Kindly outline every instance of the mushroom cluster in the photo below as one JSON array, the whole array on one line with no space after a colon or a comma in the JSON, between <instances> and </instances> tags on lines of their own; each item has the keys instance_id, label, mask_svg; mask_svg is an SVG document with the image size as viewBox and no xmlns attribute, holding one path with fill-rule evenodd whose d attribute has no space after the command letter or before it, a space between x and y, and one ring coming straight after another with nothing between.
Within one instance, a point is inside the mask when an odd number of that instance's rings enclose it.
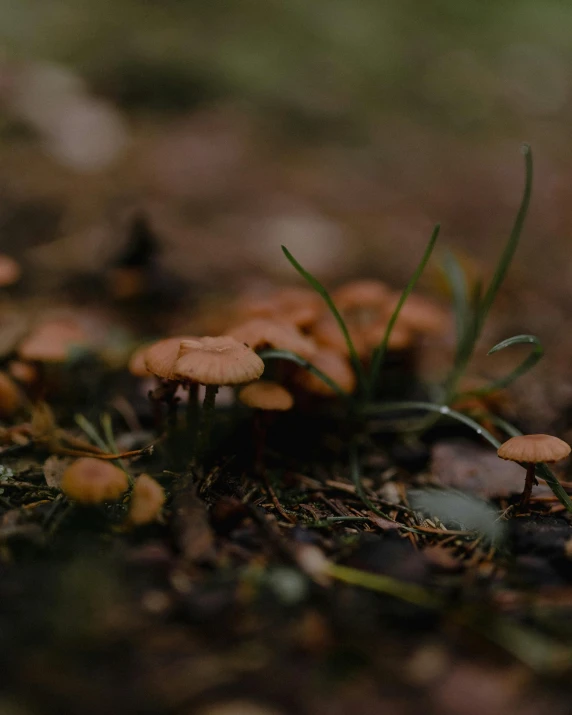
<instances>
[{"instance_id":1,"label":"mushroom cluster","mask_svg":"<svg viewBox=\"0 0 572 715\"><path fill-rule=\"evenodd\" d=\"M356 389L356 378L350 364L348 347L338 324L320 296L310 288L290 287L273 289L262 294L247 293L238 297L226 312L226 316L211 313L202 328L208 332L212 326L224 326L224 332L247 344L257 352L268 348L291 351L312 363L334 381L344 392L351 393ZM360 360L367 366L376 347L380 344L400 296L380 280L355 280L342 285L332 293L332 298L346 324ZM425 338L437 336L443 338L450 333L452 327L451 314L424 296L411 295L404 304L390 336L388 349L396 354L412 353ZM288 373L288 388L323 397L335 395L331 388L313 374L299 368Z\"/></svg>"},{"instance_id":2,"label":"mushroom cluster","mask_svg":"<svg viewBox=\"0 0 572 715\"><path fill-rule=\"evenodd\" d=\"M223 332L217 337L198 337L194 335L180 335L163 339L140 348L130 357L129 370L137 377L155 376L159 386L150 394L156 405L164 402L169 408L171 429L175 429L180 387L188 391L187 427L189 440L195 443L196 451L200 456L207 445L216 394L220 386L242 386L237 399L257 411L277 412L291 409L301 396L311 400L336 396L332 383L338 387L337 392L352 394L356 388L356 377L344 336L322 298L315 292L305 287L277 288L262 295L243 294L217 312L211 310L206 319L194 326L197 332ZM373 352L382 340L399 297L381 281L361 280L347 283L335 290L332 297L346 324L360 360L367 367ZM412 295L399 316L390 337L388 349L397 353L412 353L425 335L446 335L451 327L450 314L431 301ZM278 351L263 381L257 383L265 367L259 355L268 350ZM198 391L201 384L205 391L201 417L198 405ZM287 354L297 355L297 361L289 361ZM330 379L330 384L320 378L320 372Z\"/></svg>"}]
</instances>

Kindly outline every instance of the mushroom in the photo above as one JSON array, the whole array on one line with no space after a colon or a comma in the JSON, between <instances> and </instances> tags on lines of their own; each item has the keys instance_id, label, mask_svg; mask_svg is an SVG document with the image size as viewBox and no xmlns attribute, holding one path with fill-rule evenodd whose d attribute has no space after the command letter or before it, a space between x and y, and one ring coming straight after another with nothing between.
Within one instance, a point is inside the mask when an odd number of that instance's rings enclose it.
<instances>
[{"instance_id":1,"label":"mushroom","mask_svg":"<svg viewBox=\"0 0 572 715\"><path fill-rule=\"evenodd\" d=\"M313 365L333 380L344 392L351 394L354 390L356 386L356 378L347 358L332 350L324 349L319 351L312 360ZM315 394L325 397L330 397L336 394L324 381L314 374L304 369L300 368L295 375L296 383L306 391Z\"/></svg>"},{"instance_id":2,"label":"mushroom","mask_svg":"<svg viewBox=\"0 0 572 715\"><path fill-rule=\"evenodd\" d=\"M0 287L7 287L17 282L21 275L21 269L19 264L12 258L4 254L0 254Z\"/></svg>"},{"instance_id":3,"label":"mushroom","mask_svg":"<svg viewBox=\"0 0 572 715\"><path fill-rule=\"evenodd\" d=\"M145 344L136 349L131 355L128 361L127 367L130 374L136 377L144 378L152 376L154 374L146 367L145 360L146 352L151 347L149 344Z\"/></svg>"},{"instance_id":4,"label":"mushroom","mask_svg":"<svg viewBox=\"0 0 572 715\"><path fill-rule=\"evenodd\" d=\"M414 294L409 296L400 309L397 324L402 325L421 335L427 335L442 336L448 333L452 325L451 314L446 311L429 299L418 295ZM386 307L388 320L395 309L401 297L397 292L387 302Z\"/></svg>"},{"instance_id":5,"label":"mushroom","mask_svg":"<svg viewBox=\"0 0 572 715\"><path fill-rule=\"evenodd\" d=\"M190 336L179 336L163 339L154 343L146 348L143 353L143 359L144 365L148 371L163 380L178 382L173 376L173 369L179 354L181 342L185 340L194 339ZM135 356L131 356L133 361Z\"/></svg>"},{"instance_id":6,"label":"mushroom","mask_svg":"<svg viewBox=\"0 0 572 715\"><path fill-rule=\"evenodd\" d=\"M294 326L285 322L280 322L271 319L255 318L240 324L228 330L226 333L240 342L245 343L255 351L260 349L271 348L293 352L307 359L311 359L317 350L313 340L305 336Z\"/></svg>"},{"instance_id":7,"label":"mushroom","mask_svg":"<svg viewBox=\"0 0 572 715\"><path fill-rule=\"evenodd\" d=\"M289 410L293 407L294 401L293 397L289 391L278 383L264 380L252 383L241 389L238 395L240 401L244 404L255 409L267 411L285 411Z\"/></svg>"},{"instance_id":8,"label":"mushroom","mask_svg":"<svg viewBox=\"0 0 572 715\"><path fill-rule=\"evenodd\" d=\"M17 360L13 360L8 365L8 371L11 377L23 385L30 385L37 381L39 376L37 368L33 364Z\"/></svg>"},{"instance_id":9,"label":"mushroom","mask_svg":"<svg viewBox=\"0 0 572 715\"><path fill-rule=\"evenodd\" d=\"M551 463L559 461L565 458L570 454L571 448L567 443L556 437L543 434L513 436L497 450L498 456L503 459L520 463L526 466L526 473L525 484L520 503L521 510L527 507L530 499L533 485L537 483L535 477L535 466L540 463Z\"/></svg>"},{"instance_id":10,"label":"mushroom","mask_svg":"<svg viewBox=\"0 0 572 715\"><path fill-rule=\"evenodd\" d=\"M385 307L392 295L391 291L387 285L381 281L364 279L349 282L336 289L332 294L332 299L342 314L362 313L368 310L373 310L377 312L380 308Z\"/></svg>"},{"instance_id":11,"label":"mushroom","mask_svg":"<svg viewBox=\"0 0 572 715\"><path fill-rule=\"evenodd\" d=\"M252 293L244 294L237 299L235 310L237 317L244 319L261 318L278 319L302 329L308 327L316 321L324 311L324 305L321 297L314 291L308 288L291 286L276 289L269 293L263 295Z\"/></svg>"},{"instance_id":12,"label":"mushroom","mask_svg":"<svg viewBox=\"0 0 572 715\"><path fill-rule=\"evenodd\" d=\"M203 421L196 452L197 459L201 459L208 442L218 387L225 385L232 386L246 384L257 380L264 371L264 364L260 357L249 347L230 336L220 336L218 337L206 337L182 341L180 345L179 356L173 369L173 378L182 382L206 385L206 390L203 405Z\"/></svg>"},{"instance_id":13,"label":"mushroom","mask_svg":"<svg viewBox=\"0 0 572 715\"><path fill-rule=\"evenodd\" d=\"M22 392L9 376L4 372L0 372L0 417L4 418L8 418L15 414L25 403L25 398Z\"/></svg>"},{"instance_id":14,"label":"mushroom","mask_svg":"<svg viewBox=\"0 0 572 715\"><path fill-rule=\"evenodd\" d=\"M20 344L17 350L19 356L22 360L43 363L64 363L68 358L71 350L75 347L85 347L91 344L89 337L84 329L74 320L49 320L38 325Z\"/></svg>"},{"instance_id":15,"label":"mushroom","mask_svg":"<svg viewBox=\"0 0 572 715\"><path fill-rule=\"evenodd\" d=\"M387 304L392 295L384 284L373 281L357 281L346 285L337 291L339 298L335 301L346 324L358 356L365 362L369 359L374 349L378 347L385 334L389 319ZM347 355L349 353L345 338L332 314L327 313L313 327L311 332L317 343ZM412 330L406 324L397 324L393 328L389 338L388 349L394 351L402 351L411 347L413 343Z\"/></svg>"},{"instance_id":16,"label":"mushroom","mask_svg":"<svg viewBox=\"0 0 572 715\"><path fill-rule=\"evenodd\" d=\"M161 513L162 508L165 501L165 494L163 489L158 482L146 474L141 474L137 479L132 490L127 520L132 525L137 526L147 524L156 520Z\"/></svg>"},{"instance_id":17,"label":"mushroom","mask_svg":"<svg viewBox=\"0 0 572 715\"><path fill-rule=\"evenodd\" d=\"M181 342L187 339L191 339L190 336L178 336L164 339L156 342L145 348L142 353L143 365L148 372L160 379L160 386L154 391L149 393L149 398L154 402L156 409L155 421L159 424L161 420L161 411L157 404L162 401L167 405L169 430L174 431L176 423L177 411L177 401L175 394L181 380L176 379L173 374L173 369L178 358ZM137 351L132 356L129 363L129 368L132 372L140 367ZM189 401L196 402L197 395L189 389Z\"/></svg>"},{"instance_id":18,"label":"mushroom","mask_svg":"<svg viewBox=\"0 0 572 715\"><path fill-rule=\"evenodd\" d=\"M262 380L250 384L242 388L238 394L238 399L245 405L254 409L255 472L261 476L264 472L264 447L269 427L274 413L287 411L293 408L294 399L291 393L281 385L272 381Z\"/></svg>"},{"instance_id":19,"label":"mushroom","mask_svg":"<svg viewBox=\"0 0 572 715\"><path fill-rule=\"evenodd\" d=\"M63 473L61 484L61 488L65 495L72 500L82 504L97 504L109 501L117 501L129 487L127 473L110 463L96 458L84 457L73 462Z\"/></svg>"}]
</instances>

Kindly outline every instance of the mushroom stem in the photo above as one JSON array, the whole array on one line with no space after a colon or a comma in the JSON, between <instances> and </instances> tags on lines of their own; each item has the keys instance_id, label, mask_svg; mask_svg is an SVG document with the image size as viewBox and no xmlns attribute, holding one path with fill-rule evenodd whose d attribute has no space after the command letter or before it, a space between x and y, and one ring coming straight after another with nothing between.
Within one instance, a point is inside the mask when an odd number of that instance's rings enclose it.
<instances>
[{"instance_id":1,"label":"mushroom stem","mask_svg":"<svg viewBox=\"0 0 572 715\"><path fill-rule=\"evenodd\" d=\"M204 455L208 446L214 413L216 396L219 388L219 385L206 385L206 391L203 403L202 418L202 423L197 442L197 448L195 454L195 460L200 466L203 460Z\"/></svg>"},{"instance_id":2,"label":"mushroom stem","mask_svg":"<svg viewBox=\"0 0 572 715\"><path fill-rule=\"evenodd\" d=\"M265 419L266 415L263 414L262 410L255 410L253 420L254 442L254 470L257 477L262 477L264 473L264 456L267 431L267 423Z\"/></svg>"},{"instance_id":3,"label":"mushroom stem","mask_svg":"<svg viewBox=\"0 0 572 715\"><path fill-rule=\"evenodd\" d=\"M532 491L533 484L537 484L535 476L535 463L527 463L526 475L525 480L525 484L521 498L519 508L521 511L524 510L528 507Z\"/></svg>"},{"instance_id":4,"label":"mushroom stem","mask_svg":"<svg viewBox=\"0 0 572 715\"><path fill-rule=\"evenodd\" d=\"M188 399L186 413L186 427L190 440L192 450L195 446L197 441L197 436L199 421L199 383L191 382L188 388Z\"/></svg>"}]
</instances>

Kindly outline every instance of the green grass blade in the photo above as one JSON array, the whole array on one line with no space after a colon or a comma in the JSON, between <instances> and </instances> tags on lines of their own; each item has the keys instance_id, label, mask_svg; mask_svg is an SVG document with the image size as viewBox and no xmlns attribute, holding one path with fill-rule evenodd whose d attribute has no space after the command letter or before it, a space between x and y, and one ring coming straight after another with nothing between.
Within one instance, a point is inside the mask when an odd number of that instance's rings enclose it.
<instances>
[{"instance_id":1,"label":"green grass blade","mask_svg":"<svg viewBox=\"0 0 572 715\"><path fill-rule=\"evenodd\" d=\"M395 309L388 323L385 333L379 346L374 350L371 367L368 378L368 397L372 397L377 386L382 365L391 333L404 303L413 290L427 263L432 253L440 231L440 226L438 223L434 228L431 236L424 253L413 275L402 293Z\"/></svg>"},{"instance_id":2,"label":"green grass blade","mask_svg":"<svg viewBox=\"0 0 572 715\"><path fill-rule=\"evenodd\" d=\"M516 344L530 344L534 346L531 353L512 371L507 375L497 379L480 388L462 393L456 397L461 397L467 395L486 395L496 390L504 388L508 386L518 378L533 368L542 358L544 354L544 350L542 345L536 336L530 335L518 335L503 341L491 348L487 354L489 355Z\"/></svg>"},{"instance_id":3,"label":"green grass blade","mask_svg":"<svg viewBox=\"0 0 572 715\"><path fill-rule=\"evenodd\" d=\"M331 563L327 566L326 573L331 577L344 583L381 593L424 608L435 609L444 605L432 593L422 587L415 584L403 582L388 576L360 570L350 567Z\"/></svg>"},{"instance_id":4,"label":"green grass blade","mask_svg":"<svg viewBox=\"0 0 572 715\"><path fill-rule=\"evenodd\" d=\"M464 341L467 330L470 317L470 309L469 292L465 272L456 257L451 251L447 250L443 260L443 268L447 282L451 290L452 296L453 310L455 318L457 342L457 346L460 346Z\"/></svg>"},{"instance_id":5,"label":"green grass blade","mask_svg":"<svg viewBox=\"0 0 572 715\"><path fill-rule=\"evenodd\" d=\"M94 425L82 414L77 414L74 419L76 423L91 440L96 445L106 453L110 452L110 449L106 442L102 439Z\"/></svg>"},{"instance_id":6,"label":"green grass blade","mask_svg":"<svg viewBox=\"0 0 572 715\"><path fill-rule=\"evenodd\" d=\"M303 368L317 377L325 383L329 387L340 397L346 400L351 396L341 388L337 383L306 359L292 352L284 350L269 350L259 352L260 358L265 361L271 359L280 359L290 361Z\"/></svg>"},{"instance_id":7,"label":"green grass blade","mask_svg":"<svg viewBox=\"0 0 572 715\"><path fill-rule=\"evenodd\" d=\"M548 485L560 502L565 506L568 511L572 512L572 503L569 496L556 477L547 466L547 465L543 463L536 466L536 475L545 480Z\"/></svg>"},{"instance_id":8,"label":"green grass blade","mask_svg":"<svg viewBox=\"0 0 572 715\"><path fill-rule=\"evenodd\" d=\"M281 246L283 253L291 264L296 270L319 295L323 298L341 330L348 348L350 359L360 386L364 386L364 373L362 365L352 340L346 324L326 289L314 276L304 269L301 265L288 250L285 246Z\"/></svg>"},{"instance_id":9,"label":"green grass blade","mask_svg":"<svg viewBox=\"0 0 572 715\"><path fill-rule=\"evenodd\" d=\"M487 316L493 304L497 294L503 282L518 245L529 207L532 189L533 175L533 160L530 145L524 144L522 148L525 159L525 184L521 203L508 241L502 254L493 277L481 302L479 310L479 318L477 328L477 336L481 332Z\"/></svg>"},{"instance_id":10,"label":"green grass blade","mask_svg":"<svg viewBox=\"0 0 572 715\"><path fill-rule=\"evenodd\" d=\"M380 415L386 412L420 410L437 413L462 423L471 428L477 435L481 436L494 447L498 449L502 443L478 423L466 415L451 409L447 406L417 401L405 401L401 402L387 403L367 406L363 411L368 415ZM572 501L556 477L545 464L538 464L535 471L539 477L545 480L555 495L568 511L572 513Z\"/></svg>"},{"instance_id":11,"label":"green grass blade","mask_svg":"<svg viewBox=\"0 0 572 715\"><path fill-rule=\"evenodd\" d=\"M113 432L111 415L108 413L104 413L100 419L101 426L110 451L115 454L119 454L119 450ZM127 476L131 488L135 482L129 473L123 460L119 459L113 461L124 471Z\"/></svg>"}]
</instances>

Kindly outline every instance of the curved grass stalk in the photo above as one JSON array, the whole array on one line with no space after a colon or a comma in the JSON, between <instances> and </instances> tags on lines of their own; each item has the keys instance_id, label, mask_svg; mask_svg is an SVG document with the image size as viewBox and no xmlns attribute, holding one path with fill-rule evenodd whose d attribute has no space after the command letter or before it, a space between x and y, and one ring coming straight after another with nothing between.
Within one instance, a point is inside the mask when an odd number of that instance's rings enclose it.
<instances>
[{"instance_id":1,"label":"curved grass stalk","mask_svg":"<svg viewBox=\"0 0 572 715\"><path fill-rule=\"evenodd\" d=\"M521 147L525 158L525 183L520 205L508 240L501 255L491 282L482 297L480 285L475 288L470 305L470 309L466 308L467 301L466 296L462 296L458 273L463 271L453 257L449 259L446 270L453 292L457 324L464 320L464 329L458 329L458 341L454 364L445 384L443 401L449 403L455 394L458 381L465 371L484 326L487 317L506 275L518 246L529 207L532 190L533 176L533 158L529 145L525 144Z\"/></svg>"},{"instance_id":2,"label":"curved grass stalk","mask_svg":"<svg viewBox=\"0 0 572 715\"><path fill-rule=\"evenodd\" d=\"M480 396L489 394L493 391L507 387L518 378L530 370L540 361L544 354L544 350L542 345L537 337L532 335L518 335L500 342L488 351L489 355L516 344L530 344L534 346L531 353L510 373L503 377L492 381L483 387L457 394L456 398L472 395Z\"/></svg>"},{"instance_id":3,"label":"curved grass stalk","mask_svg":"<svg viewBox=\"0 0 572 715\"><path fill-rule=\"evenodd\" d=\"M388 595L403 601L419 606L432 609L441 607L443 603L427 590L415 584L406 583L385 575L372 573L329 562L325 569L326 574L335 579L351 585L360 587Z\"/></svg>"},{"instance_id":4,"label":"curved grass stalk","mask_svg":"<svg viewBox=\"0 0 572 715\"><path fill-rule=\"evenodd\" d=\"M420 410L437 413L462 423L472 429L477 435L481 436L498 450L501 444L492 434L473 419L444 405L440 405L418 401L408 401L371 405L365 408L364 413L368 415L379 415L385 412ZM541 463L536 466L536 475L544 479L555 495L568 511L572 513L572 501L556 477L545 464Z\"/></svg>"},{"instance_id":5,"label":"curved grass stalk","mask_svg":"<svg viewBox=\"0 0 572 715\"><path fill-rule=\"evenodd\" d=\"M379 376L391 334L402 307L408 297L413 290L427 263L431 255L440 231L440 226L438 223L434 228L430 239L423 255L413 275L404 289L396 306L391 316L381 342L377 348L373 351L371 366L367 382L367 398L372 399L379 381Z\"/></svg>"},{"instance_id":6,"label":"curved grass stalk","mask_svg":"<svg viewBox=\"0 0 572 715\"><path fill-rule=\"evenodd\" d=\"M351 397L348 393L343 390L337 383L306 359L290 351L284 350L267 349L259 353L261 360L278 359L287 360L305 369L320 379L340 397L347 400Z\"/></svg>"},{"instance_id":7,"label":"curved grass stalk","mask_svg":"<svg viewBox=\"0 0 572 715\"><path fill-rule=\"evenodd\" d=\"M296 270L317 293L323 298L336 321L344 337L349 353L351 362L361 389L365 388L365 377L363 368L346 324L325 287L311 274L303 268L285 246L281 246L283 253L291 264Z\"/></svg>"},{"instance_id":8,"label":"curved grass stalk","mask_svg":"<svg viewBox=\"0 0 572 715\"><path fill-rule=\"evenodd\" d=\"M477 336L480 334L489 311L503 282L518 245L529 207L532 190L533 176L533 161L531 149L528 144L522 144L522 152L525 158L525 184L520 206L508 241L502 254L493 277L479 305L479 315L477 325Z\"/></svg>"}]
</instances>

